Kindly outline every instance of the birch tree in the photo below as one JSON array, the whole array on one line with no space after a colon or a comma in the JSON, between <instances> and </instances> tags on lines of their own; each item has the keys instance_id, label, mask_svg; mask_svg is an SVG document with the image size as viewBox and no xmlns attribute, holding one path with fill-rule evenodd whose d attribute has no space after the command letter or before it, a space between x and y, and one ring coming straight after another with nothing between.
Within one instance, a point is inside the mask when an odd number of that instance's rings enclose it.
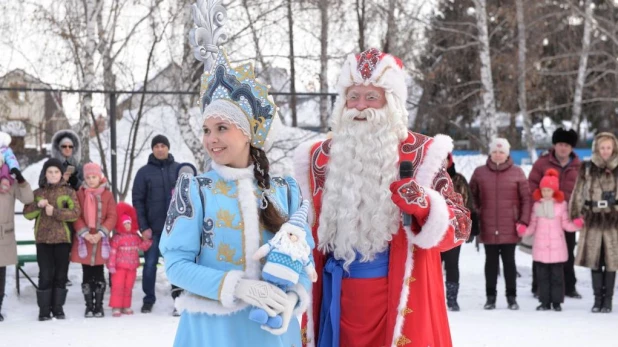
<instances>
[{"instance_id":1,"label":"birch tree","mask_svg":"<svg viewBox=\"0 0 618 347\"><path fill-rule=\"evenodd\" d=\"M320 14L320 23L321 27L320 34L320 70L319 74L320 92L324 94L328 93L328 41L329 37L328 33L329 27L329 0L318 0L318 6ZM320 116L320 121L322 129L326 130L327 119L329 110L329 101L328 97L323 95L320 99L320 104L319 108Z\"/></svg>"},{"instance_id":2,"label":"birch tree","mask_svg":"<svg viewBox=\"0 0 618 347\"><path fill-rule=\"evenodd\" d=\"M584 25L581 49L581 54L580 56L573 100L572 119L571 118L573 128L580 133L580 127L582 108L582 102L585 83L586 79L588 59L589 58L591 42L591 32L593 8L591 0L585 0L585 6Z\"/></svg>"},{"instance_id":3,"label":"birch tree","mask_svg":"<svg viewBox=\"0 0 618 347\"><path fill-rule=\"evenodd\" d=\"M527 108L527 103L526 72L526 27L523 0L516 0L516 10L518 34L518 101L520 112L523 118L524 140L526 147L532 162L535 162L537 158L536 150L531 130L532 124Z\"/></svg>"},{"instance_id":4,"label":"birch tree","mask_svg":"<svg viewBox=\"0 0 618 347\"><path fill-rule=\"evenodd\" d=\"M478 32L480 65L481 82L483 87L482 96L482 107L480 112L481 136L485 146L488 146L490 141L497 136L497 126L495 100L491 65L490 48L487 21L486 0L474 0L476 11L476 16Z\"/></svg>"}]
</instances>

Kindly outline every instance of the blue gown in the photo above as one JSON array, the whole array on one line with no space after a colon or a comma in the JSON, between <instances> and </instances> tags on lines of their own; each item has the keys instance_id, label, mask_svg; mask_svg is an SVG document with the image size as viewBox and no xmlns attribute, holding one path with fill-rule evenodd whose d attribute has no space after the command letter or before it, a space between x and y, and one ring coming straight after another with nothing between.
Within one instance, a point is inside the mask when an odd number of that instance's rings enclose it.
<instances>
[{"instance_id":1,"label":"blue gown","mask_svg":"<svg viewBox=\"0 0 618 347\"><path fill-rule=\"evenodd\" d=\"M235 169L225 166L213 165L214 169L197 177L181 176L177 182L160 243L160 249L165 261L166 273L170 282L184 289L183 295L176 299L176 307L182 312L174 345L183 347L198 346L286 346L301 346L301 333L298 320L292 317L287 332L281 335L273 335L248 318L251 307L233 297L234 288L240 278L261 279L262 262L251 259L254 252L275 235L263 229L259 222L258 213L260 191L253 176L253 168ZM271 181L270 200L286 219L298 209L302 201L300 191L295 180L290 177L272 177ZM295 310L294 315L302 313L310 302L311 281L303 271L297 285L290 289L298 294L299 302ZM315 243L306 224L307 241L312 249Z\"/></svg>"}]
</instances>

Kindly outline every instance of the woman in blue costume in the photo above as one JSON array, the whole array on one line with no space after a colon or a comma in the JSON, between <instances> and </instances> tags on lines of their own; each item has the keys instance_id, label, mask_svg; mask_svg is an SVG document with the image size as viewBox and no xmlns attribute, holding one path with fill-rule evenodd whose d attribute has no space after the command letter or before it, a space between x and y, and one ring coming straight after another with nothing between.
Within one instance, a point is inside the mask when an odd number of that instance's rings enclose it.
<instances>
[{"instance_id":1,"label":"woman in blue costume","mask_svg":"<svg viewBox=\"0 0 618 347\"><path fill-rule=\"evenodd\" d=\"M212 170L196 177L183 174L178 180L159 247L164 258L167 276L171 282L186 291L176 301L177 309L182 312L174 345L183 347L192 346L301 346L301 332L297 316L303 313L309 303L311 282L304 272L298 284L286 292L261 279L262 263L251 258L259 247L268 242L287 220L296 212L302 201L297 183L292 177L269 177L269 161L264 153L274 135L272 129L277 120L276 108L265 86L255 81L251 64L231 69L225 53L220 52L210 74L202 76L201 102L203 109L204 123L203 145L213 160ZM278 329L272 329L249 320L249 312L254 306L263 309L271 316L280 314L284 325ZM314 244L309 227L305 226L307 242L313 248Z\"/></svg>"}]
</instances>

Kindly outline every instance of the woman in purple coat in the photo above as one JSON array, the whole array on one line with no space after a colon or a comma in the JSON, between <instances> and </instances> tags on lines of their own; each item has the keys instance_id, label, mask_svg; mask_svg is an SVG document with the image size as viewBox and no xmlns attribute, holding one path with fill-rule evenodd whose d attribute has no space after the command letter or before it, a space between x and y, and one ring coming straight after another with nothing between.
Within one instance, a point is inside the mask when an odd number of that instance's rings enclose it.
<instances>
[{"instance_id":1,"label":"woman in purple coat","mask_svg":"<svg viewBox=\"0 0 618 347\"><path fill-rule=\"evenodd\" d=\"M502 258L506 288L506 293L508 308L512 310L519 309L516 299L516 276L515 249L519 239L516 229L518 225L527 225L529 220L531 204L528 183L525 175L522 169L514 164L509 155L510 145L505 138L495 138L490 144L490 153L485 165L476 168L472 176L470 183L475 208L479 215L481 229L479 241L484 244L486 256L485 267L486 289L487 301L484 308L488 310L495 309L497 290L496 291L499 263L499 258Z\"/></svg>"}]
</instances>

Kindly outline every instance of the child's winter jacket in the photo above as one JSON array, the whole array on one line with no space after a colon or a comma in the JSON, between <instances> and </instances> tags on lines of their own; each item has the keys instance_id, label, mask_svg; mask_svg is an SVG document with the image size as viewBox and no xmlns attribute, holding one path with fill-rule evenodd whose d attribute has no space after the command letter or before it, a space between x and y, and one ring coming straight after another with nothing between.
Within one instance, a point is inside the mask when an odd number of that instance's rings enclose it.
<instances>
[{"instance_id":1,"label":"child's winter jacket","mask_svg":"<svg viewBox=\"0 0 618 347\"><path fill-rule=\"evenodd\" d=\"M108 184L104 182L105 188L100 195L95 195L97 208L96 215L96 228L89 228L83 210L80 216L74 224L74 228L76 231L71 253L71 261L91 266L100 265L104 265L109 257L110 249L109 239L111 236L111 232L116 224L117 216L116 207L116 203L112 194L108 189ZM85 201L87 197L86 188L87 187L83 186L76 192L82 211L86 206ZM102 237L101 241L95 244L92 244L82 238L88 233L92 234L101 233ZM80 256L78 249L79 243L85 243L87 254L83 257Z\"/></svg>"},{"instance_id":2,"label":"child's winter jacket","mask_svg":"<svg viewBox=\"0 0 618 347\"><path fill-rule=\"evenodd\" d=\"M149 249L152 243L151 239L142 239L137 233L139 229L137 218L137 213L133 207L123 202L117 204L117 216L116 229L114 235L111 240L111 247L110 256L107 264L110 271L115 272L115 270L120 268L125 269L134 270L138 268L140 264L139 259L139 250L145 251ZM130 215L132 222L132 229L128 232L126 231L120 217L124 214Z\"/></svg>"},{"instance_id":3,"label":"child's winter jacket","mask_svg":"<svg viewBox=\"0 0 618 347\"><path fill-rule=\"evenodd\" d=\"M57 184L44 184L44 186L34 191L34 202L24 206L24 217L29 220L36 219L35 226L35 239L36 243L58 244L59 243L71 243L71 235L68 223L76 221L80 214L81 209L75 192L66 182L62 181ZM38 202L46 198L49 203L55 207L52 216L47 215L44 208L37 207Z\"/></svg>"},{"instance_id":4,"label":"child's winter jacket","mask_svg":"<svg viewBox=\"0 0 618 347\"><path fill-rule=\"evenodd\" d=\"M548 264L553 263L559 263L567 261L568 255L564 231L574 232L580 228L575 225L569 219L566 202L560 202L553 200L553 218L539 217L538 212L544 202L540 201L535 202L532 211L530 223L524 236L535 235L533 246L532 254L535 261Z\"/></svg>"}]
</instances>

